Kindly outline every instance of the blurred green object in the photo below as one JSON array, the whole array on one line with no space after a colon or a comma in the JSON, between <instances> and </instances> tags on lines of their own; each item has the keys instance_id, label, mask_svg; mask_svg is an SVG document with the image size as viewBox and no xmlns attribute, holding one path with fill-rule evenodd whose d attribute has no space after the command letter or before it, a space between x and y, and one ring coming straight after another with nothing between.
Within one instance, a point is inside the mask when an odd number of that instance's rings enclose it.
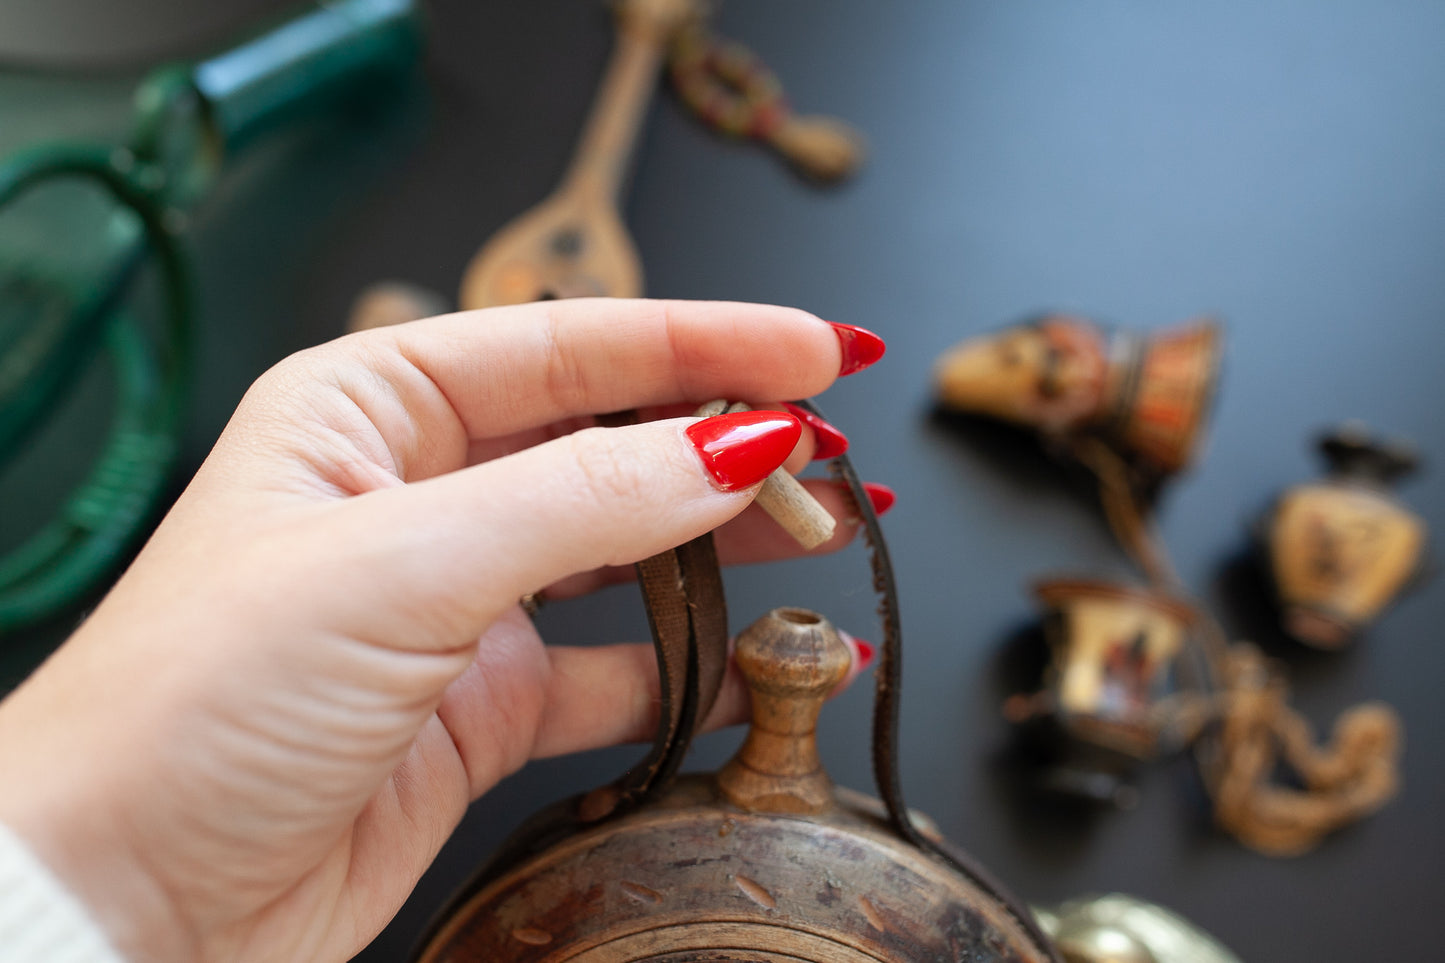
<instances>
[{"instance_id":1,"label":"blurred green object","mask_svg":"<svg viewBox=\"0 0 1445 963\"><path fill-rule=\"evenodd\" d=\"M125 146L61 142L31 145L0 161L0 211L23 207L55 237L22 231L0 265L0 466L12 459L61 402L104 345L114 371L117 399L109 437L88 475L54 518L0 562L0 632L30 624L62 609L109 574L153 513L175 460L189 386L195 309L193 285L181 240L187 211L215 181L224 161L268 129L298 112L368 88L414 63L421 43L413 0L338 0L199 64L161 67L146 77L136 90L132 132ZM135 301L138 277L152 265L161 283L161 323L152 332L126 306ZM79 231L75 209L99 193L109 215L100 231ZM90 192L59 198L37 194L37 188L62 181L86 184Z\"/></svg>"}]
</instances>

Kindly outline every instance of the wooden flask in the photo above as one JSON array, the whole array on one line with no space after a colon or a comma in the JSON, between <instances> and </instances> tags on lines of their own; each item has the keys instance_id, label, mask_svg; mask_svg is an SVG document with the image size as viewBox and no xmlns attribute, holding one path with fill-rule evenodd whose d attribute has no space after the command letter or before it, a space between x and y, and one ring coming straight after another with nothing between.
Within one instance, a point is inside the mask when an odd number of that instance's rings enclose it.
<instances>
[{"instance_id":1,"label":"wooden flask","mask_svg":"<svg viewBox=\"0 0 1445 963\"><path fill-rule=\"evenodd\" d=\"M1424 520L1404 506L1390 491L1389 483L1417 467L1413 451L1406 446L1374 440L1362 426L1352 422L1321 438L1320 449L1330 466L1330 475L1319 481L1291 487L1279 498L1263 526L1269 565L1280 603L1284 631L1306 644L1331 649L1345 645L1389 604L1420 570L1428 532Z\"/></svg>"},{"instance_id":2,"label":"wooden flask","mask_svg":"<svg viewBox=\"0 0 1445 963\"><path fill-rule=\"evenodd\" d=\"M879 800L833 786L818 757L814 734L821 703L848 672L849 652L827 620L808 610L785 608L773 611L738 636L736 659L753 693L752 725L738 754L717 774L682 777L642 807L582 829L496 874L485 875L444 914L418 956L418 963L501 961L601 963L721 960L853 963L920 961L1039 961L1056 959L1030 921L991 887L905 840L892 829Z\"/></svg>"}]
</instances>

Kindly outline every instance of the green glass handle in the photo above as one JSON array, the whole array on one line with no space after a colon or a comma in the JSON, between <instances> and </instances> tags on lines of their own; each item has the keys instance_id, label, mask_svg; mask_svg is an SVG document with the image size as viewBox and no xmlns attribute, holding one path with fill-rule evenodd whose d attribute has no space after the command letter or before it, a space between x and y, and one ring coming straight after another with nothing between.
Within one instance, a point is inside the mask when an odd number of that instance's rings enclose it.
<instances>
[{"instance_id":1,"label":"green glass handle","mask_svg":"<svg viewBox=\"0 0 1445 963\"><path fill-rule=\"evenodd\" d=\"M420 23L413 0L339 0L291 21L251 41L196 65L191 71L192 82L208 106L211 122L228 150L235 147L303 103L340 91L366 76L394 72L415 62L420 46Z\"/></svg>"}]
</instances>

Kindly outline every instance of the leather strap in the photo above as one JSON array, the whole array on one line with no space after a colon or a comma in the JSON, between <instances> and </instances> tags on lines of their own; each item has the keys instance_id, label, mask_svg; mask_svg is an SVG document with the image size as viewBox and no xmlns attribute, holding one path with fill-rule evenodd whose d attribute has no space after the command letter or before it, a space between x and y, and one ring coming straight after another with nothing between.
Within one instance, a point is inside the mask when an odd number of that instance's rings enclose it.
<instances>
[{"instance_id":1,"label":"leather strap","mask_svg":"<svg viewBox=\"0 0 1445 963\"><path fill-rule=\"evenodd\" d=\"M712 536L710 532L679 547L644 560L637 565L637 575L645 601L659 666L661 703L658 727L649 756L616 783L617 804L637 805L667 785L674 776L698 728L716 700L726 666L728 633L721 575Z\"/></svg>"},{"instance_id":2,"label":"leather strap","mask_svg":"<svg viewBox=\"0 0 1445 963\"><path fill-rule=\"evenodd\" d=\"M927 838L915 827L903 797L898 761L902 641L896 583L888 550L875 510L850 459L844 453L829 462L830 471L850 493L868 545L875 592L879 595L879 613L883 631L875 680L872 758L877 789L888 813L890 823L899 836L921 850L935 854L1005 906L1041 951L1056 963L1063 963L1050 939L1042 932L1028 907L971 856L943 840ZM794 404L826 421L826 417L812 401L805 399Z\"/></svg>"}]
</instances>

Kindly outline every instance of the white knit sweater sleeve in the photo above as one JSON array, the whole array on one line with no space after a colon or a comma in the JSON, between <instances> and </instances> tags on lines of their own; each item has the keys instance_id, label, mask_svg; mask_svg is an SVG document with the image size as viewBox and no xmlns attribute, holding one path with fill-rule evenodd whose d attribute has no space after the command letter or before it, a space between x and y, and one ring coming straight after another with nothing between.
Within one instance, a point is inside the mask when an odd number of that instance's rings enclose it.
<instances>
[{"instance_id":1,"label":"white knit sweater sleeve","mask_svg":"<svg viewBox=\"0 0 1445 963\"><path fill-rule=\"evenodd\" d=\"M6 826L0 823L0 963L124 963L123 959L113 950L85 908Z\"/></svg>"}]
</instances>

